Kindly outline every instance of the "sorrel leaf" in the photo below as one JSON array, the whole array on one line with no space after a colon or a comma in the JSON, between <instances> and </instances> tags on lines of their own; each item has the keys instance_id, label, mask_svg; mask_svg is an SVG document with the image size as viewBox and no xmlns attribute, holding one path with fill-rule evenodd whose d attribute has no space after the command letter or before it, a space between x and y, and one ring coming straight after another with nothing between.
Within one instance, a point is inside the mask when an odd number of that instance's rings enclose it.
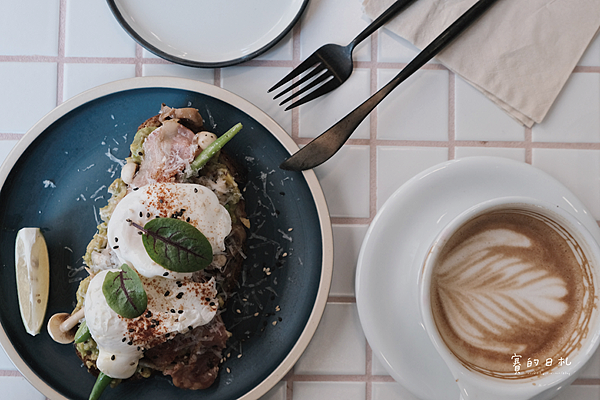
<instances>
[{"instance_id":1,"label":"sorrel leaf","mask_svg":"<svg viewBox=\"0 0 600 400\"><path fill-rule=\"evenodd\" d=\"M118 314L125 318L135 318L142 314L146 309L147 305L147 296L141 281L137 273L126 264L122 264L121 271L111 271L106 274L102 288L103 293L109 306Z\"/></svg>"},{"instance_id":2,"label":"sorrel leaf","mask_svg":"<svg viewBox=\"0 0 600 400\"><path fill-rule=\"evenodd\" d=\"M176 272L195 272L204 269L212 262L212 248L208 240L196 227L182 220L171 218L156 218L147 222L143 228L133 222L132 225L143 231L142 242L151 259L166 269Z\"/></svg>"}]
</instances>

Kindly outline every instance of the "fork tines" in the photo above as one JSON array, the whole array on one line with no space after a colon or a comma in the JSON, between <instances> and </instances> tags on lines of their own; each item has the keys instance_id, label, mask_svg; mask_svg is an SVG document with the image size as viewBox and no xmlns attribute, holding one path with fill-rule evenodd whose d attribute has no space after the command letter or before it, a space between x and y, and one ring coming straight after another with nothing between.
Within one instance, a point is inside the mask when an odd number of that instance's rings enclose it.
<instances>
[{"instance_id":1,"label":"fork tines","mask_svg":"<svg viewBox=\"0 0 600 400\"><path fill-rule=\"evenodd\" d=\"M272 98L277 99L297 88L300 88L279 103L279 105L283 105L304 93L309 92L306 96L298 100L286 107L286 111L312 100L334 89L338 86L333 79L335 78L318 57L317 58L314 53L267 91L269 93L281 87L295 78L301 76L300 78L293 82L287 87ZM306 84L303 88L299 86Z\"/></svg>"}]
</instances>

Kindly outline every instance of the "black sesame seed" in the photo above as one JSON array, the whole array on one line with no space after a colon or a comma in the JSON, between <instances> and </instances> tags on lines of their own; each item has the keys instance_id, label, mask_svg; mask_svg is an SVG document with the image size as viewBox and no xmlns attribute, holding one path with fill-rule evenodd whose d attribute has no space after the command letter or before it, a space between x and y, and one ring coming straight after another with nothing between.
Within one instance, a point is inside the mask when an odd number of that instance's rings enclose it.
<instances>
[{"instance_id":1,"label":"black sesame seed","mask_svg":"<svg viewBox=\"0 0 600 400\"><path fill-rule=\"evenodd\" d=\"M150 318L152 315L151 311L148 311L145 316L146 318Z\"/></svg>"},{"instance_id":2,"label":"black sesame seed","mask_svg":"<svg viewBox=\"0 0 600 400\"><path fill-rule=\"evenodd\" d=\"M132 341L130 341L126 344L131 345L133 344Z\"/></svg>"},{"instance_id":3,"label":"black sesame seed","mask_svg":"<svg viewBox=\"0 0 600 400\"><path fill-rule=\"evenodd\" d=\"M118 242L118 237L115 237L114 240L116 242Z\"/></svg>"},{"instance_id":4,"label":"black sesame seed","mask_svg":"<svg viewBox=\"0 0 600 400\"><path fill-rule=\"evenodd\" d=\"M139 215L141 219L143 216L143 212L140 211Z\"/></svg>"},{"instance_id":5,"label":"black sesame seed","mask_svg":"<svg viewBox=\"0 0 600 400\"><path fill-rule=\"evenodd\" d=\"M117 245L113 246L113 249L118 249L119 247L120 246Z\"/></svg>"},{"instance_id":6,"label":"black sesame seed","mask_svg":"<svg viewBox=\"0 0 600 400\"><path fill-rule=\"evenodd\" d=\"M198 189L196 188L194 188L194 193L198 193Z\"/></svg>"},{"instance_id":7,"label":"black sesame seed","mask_svg":"<svg viewBox=\"0 0 600 400\"><path fill-rule=\"evenodd\" d=\"M178 313L181 314L183 313L183 310L178 310Z\"/></svg>"},{"instance_id":8,"label":"black sesame seed","mask_svg":"<svg viewBox=\"0 0 600 400\"><path fill-rule=\"evenodd\" d=\"M146 215L147 218L150 218L151 216L152 215L148 212Z\"/></svg>"},{"instance_id":9,"label":"black sesame seed","mask_svg":"<svg viewBox=\"0 0 600 400\"><path fill-rule=\"evenodd\" d=\"M167 290L164 294L165 297L170 295L170 291Z\"/></svg>"},{"instance_id":10,"label":"black sesame seed","mask_svg":"<svg viewBox=\"0 0 600 400\"><path fill-rule=\"evenodd\" d=\"M131 190L136 191L140 188L135 187Z\"/></svg>"},{"instance_id":11,"label":"black sesame seed","mask_svg":"<svg viewBox=\"0 0 600 400\"><path fill-rule=\"evenodd\" d=\"M163 276L168 276L169 274L169 272L165 272L164 274L163 272Z\"/></svg>"},{"instance_id":12,"label":"black sesame seed","mask_svg":"<svg viewBox=\"0 0 600 400\"><path fill-rule=\"evenodd\" d=\"M193 327L192 326L188 326L189 331L190 330L193 330Z\"/></svg>"},{"instance_id":13,"label":"black sesame seed","mask_svg":"<svg viewBox=\"0 0 600 400\"><path fill-rule=\"evenodd\" d=\"M183 285L181 281L177 281L176 283L178 287L182 287Z\"/></svg>"},{"instance_id":14,"label":"black sesame seed","mask_svg":"<svg viewBox=\"0 0 600 400\"><path fill-rule=\"evenodd\" d=\"M183 297L184 293L183 292L179 292L181 293L178 293L176 297L177 299L181 299Z\"/></svg>"},{"instance_id":15,"label":"black sesame seed","mask_svg":"<svg viewBox=\"0 0 600 400\"><path fill-rule=\"evenodd\" d=\"M129 332L134 332L134 330L135 329L131 328L130 327Z\"/></svg>"},{"instance_id":16,"label":"black sesame seed","mask_svg":"<svg viewBox=\"0 0 600 400\"><path fill-rule=\"evenodd\" d=\"M114 361L116 357L114 356L116 355L112 355L111 357L111 361L112 359Z\"/></svg>"},{"instance_id":17,"label":"black sesame seed","mask_svg":"<svg viewBox=\"0 0 600 400\"><path fill-rule=\"evenodd\" d=\"M125 336L123 339L122 337L122 342L125 342L126 340Z\"/></svg>"},{"instance_id":18,"label":"black sesame seed","mask_svg":"<svg viewBox=\"0 0 600 400\"><path fill-rule=\"evenodd\" d=\"M209 305L211 306L215 306L215 303L214 302L210 302Z\"/></svg>"},{"instance_id":19,"label":"black sesame seed","mask_svg":"<svg viewBox=\"0 0 600 400\"><path fill-rule=\"evenodd\" d=\"M171 313L175 313L176 312L175 309L171 309L171 311L170 309Z\"/></svg>"},{"instance_id":20,"label":"black sesame seed","mask_svg":"<svg viewBox=\"0 0 600 400\"><path fill-rule=\"evenodd\" d=\"M170 337L170 333L166 333L165 336L166 338Z\"/></svg>"},{"instance_id":21,"label":"black sesame seed","mask_svg":"<svg viewBox=\"0 0 600 400\"><path fill-rule=\"evenodd\" d=\"M187 221L189 223L191 219L189 218L191 217L187 217L186 219L186 223Z\"/></svg>"}]
</instances>

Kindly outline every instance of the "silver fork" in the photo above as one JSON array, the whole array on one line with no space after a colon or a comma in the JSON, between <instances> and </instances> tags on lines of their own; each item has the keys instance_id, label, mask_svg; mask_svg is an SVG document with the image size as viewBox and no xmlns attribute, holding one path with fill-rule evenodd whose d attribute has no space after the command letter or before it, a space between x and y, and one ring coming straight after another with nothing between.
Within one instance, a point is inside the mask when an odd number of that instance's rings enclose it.
<instances>
[{"instance_id":1,"label":"silver fork","mask_svg":"<svg viewBox=\"0 0 600 400\"><path fill-rule=\"evenodd\" d=\"M341 148L358 126L377 105L401 83L447 46L490 8L498 0L479 0L436 38L387 84L342 119L283 162L279 167L285 170L301 171L313 168L328 160Z\"/></svg>"},{"instance_id":2,"label":"silver fork","mask_svg":"<svg viewBox=\"0 0 600 400\"><path fill-rule=\"evenodd\" d=\"M310 90L316 89L287 107L286 111L323 95L337 88L349 78L353 70L353 64L352 53L355 47L415 0L397 0L345 47L335 44L327 44L321 47L267 91L269 93L279 88L301 74L310 70L308 73L275 96L274 101L294 89L305 83L308 83L278 104L282 105Z\"/></svg>"}]
</instances>

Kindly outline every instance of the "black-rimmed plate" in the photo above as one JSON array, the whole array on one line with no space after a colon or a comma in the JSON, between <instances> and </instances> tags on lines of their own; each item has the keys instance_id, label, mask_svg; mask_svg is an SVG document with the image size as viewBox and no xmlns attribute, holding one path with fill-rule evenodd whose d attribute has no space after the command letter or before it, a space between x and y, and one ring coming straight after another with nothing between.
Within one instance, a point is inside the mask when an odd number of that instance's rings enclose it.
<instances>
[{"instance_id":1,"label":"black-rimmed plate","mask_svg":"<svg viewBox=\"0 0 600 400\"><path fill-rule=\"evenodd\" d=\"M26 226L41 227L49 248L51 271L50 296L46 322L53 313L72 311L79 280L86 276L81 259L86 247L96 230L98 211L108 200L107 186L117 177L138 125L159 111L161 102L173 107L194 107L199 109L209 130L221 134L239 121L245 126L225 148L248 174L244 194L251 223L242 287L223 317L234 336L229 342L228 357L214 386L204 391L187 391L174 387L168 378L157 376L137 382L126 382L105 392L102 399L134 399L155 400L167 398L225 400L241 398L254 399L263 395L290 370L312 338L325 307L331 279L333 258L331 227L324 196L313 172L297 173L280 170L277 166L298 148L289 136L270 118L250 103L218 87L180 78L134 78L98 87L65 102L40 120L17 144L0 169L0 305L0 343L19 370L38 390L51 399L87 399L95 380L82 365L72 346L53 343L45 329L34 338L26 333L19 314L14 271L14 244L17 230Z\"/></svg>"},{"instance_id":2,"label":"black-rimmed plate","mask_svg":"<svg viewBox=\"0 0 600 400\"><path fill-rule=\"evenodd\" d=\"M234 65L253 58L263 53L273 46L287 34L298 20L308 4L308 0L263 0L259 1L235 0L182 0L175 2L167 2L159 0L106 0L116 19L132 38L149 51L160 57L179 64L196 67L208 67L213 68Z\"/></svg>"}]
</instances>

